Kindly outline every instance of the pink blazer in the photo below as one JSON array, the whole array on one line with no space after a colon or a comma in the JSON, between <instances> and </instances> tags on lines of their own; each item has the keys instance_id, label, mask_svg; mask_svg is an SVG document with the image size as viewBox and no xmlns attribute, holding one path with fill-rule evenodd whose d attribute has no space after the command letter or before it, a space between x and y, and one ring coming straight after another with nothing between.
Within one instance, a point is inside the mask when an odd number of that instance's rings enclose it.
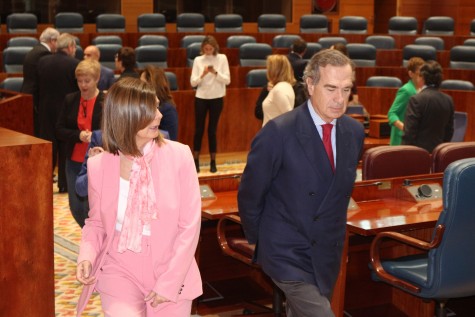
<instances>
[{"instance_id":1,"label":"pink blazer","mask_svg":"<svg viewBox=\"0 0 475 317\"><path fill-rule=\"evenodd\" d=\"M158 294L174 302L183 299L191 300L202 294L202 283L197 264L194 257L199 237L201 221L201 200L198 180L192 155L188 146L172 141L166 140L164 144L156 147L151 166L158 206L158 219L151 222L152 255L156 280L153 290ZM119 195L120 160L119 156L105 152L88 159L88 188L90 208L89 216L83 229L78 259L78 263L88 259L93 264L93 274L98 281L101 277L100 269L105 259L104 255L110 250L115 228ZM89 285L84 287L77 306L77 316L81 315L94 289L94 285Z\"/></svg>"}]
</instances>

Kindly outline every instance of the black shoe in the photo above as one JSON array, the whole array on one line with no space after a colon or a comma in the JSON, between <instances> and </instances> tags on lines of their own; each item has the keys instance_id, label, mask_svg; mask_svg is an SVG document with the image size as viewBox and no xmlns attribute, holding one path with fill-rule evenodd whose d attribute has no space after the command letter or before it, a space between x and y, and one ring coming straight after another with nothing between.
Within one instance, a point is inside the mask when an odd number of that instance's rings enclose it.
<instances>
[{"instance_id":1,"label":"black shoe","mask_svg":"<svg viewBox=\"0 0 475 317\"><path fill-rule=\"evenodd\" d=\"M210 165L210 172L212 173L216 173L217 171L216 162L215 160L211 160Z\"/></svg>"},{"instance_id":2,"label":"black shoe","mask_svg":"<svg viewBox=\"0 0 475 317\"><path fill-rule=\"evenodd\" d=\"M194 161L197 174L198 173L200 172L200 168L199 159L194 159Z\"/></svg>"}]
</instances>

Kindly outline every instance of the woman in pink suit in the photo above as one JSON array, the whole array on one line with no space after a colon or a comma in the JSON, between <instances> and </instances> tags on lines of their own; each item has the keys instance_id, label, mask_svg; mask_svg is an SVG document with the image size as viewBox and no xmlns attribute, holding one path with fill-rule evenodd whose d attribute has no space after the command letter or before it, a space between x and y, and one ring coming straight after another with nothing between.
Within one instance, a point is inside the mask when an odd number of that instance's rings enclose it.
<instances>
[{"instance_id":1,"label":"woman in pink suit","mask_svg":"<svg viewBox=\"0 0 475 317\"><path fill-rule=\"evenodd\" d=\"M165 316L190 316L192 300L202 294L202 283L194 256L200 231L201 201L198 180L190 148L174 141L165 140L161 137L158 128L162 116L159 112L155 89L148 84L134 78L126 78L113 85L106 96L103 114L103 139L105 152L88 159L88 188L90 207L89 216L83 229L77 268L77 279L85 285L76 309L79 317L94 289L99 292L105 316Z\"/></svg>"}]
</instances>

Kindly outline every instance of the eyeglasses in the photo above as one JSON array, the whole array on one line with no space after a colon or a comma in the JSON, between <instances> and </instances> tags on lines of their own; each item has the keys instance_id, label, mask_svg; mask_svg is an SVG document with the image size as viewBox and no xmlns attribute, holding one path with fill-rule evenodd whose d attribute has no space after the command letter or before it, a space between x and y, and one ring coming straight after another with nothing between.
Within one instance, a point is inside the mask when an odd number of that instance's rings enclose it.
<instances>
[{"instance_id":1,"label":"eyeglasses","mask_svg":"<svg viewBox=\"0 0 475 317\"><path fill-rule=\"evenodd\" d=\"M83 117L86 118L87 116L87 101L85 100L84 99L81 103L81 109Z\"/></svg>"}]
</instances>

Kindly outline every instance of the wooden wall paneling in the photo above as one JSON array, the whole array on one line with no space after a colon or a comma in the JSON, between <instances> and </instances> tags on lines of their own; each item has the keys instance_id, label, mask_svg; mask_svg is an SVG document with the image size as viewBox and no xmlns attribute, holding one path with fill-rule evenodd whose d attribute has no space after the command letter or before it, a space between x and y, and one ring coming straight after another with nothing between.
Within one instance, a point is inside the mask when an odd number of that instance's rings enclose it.
<instances>
[{"instance_id":1,"label":"wooden wall paneling","mask_svg":"<svg viewBox=\"0 0 475 317\"><path fill-rule=\"evenodd\" d=\"M380 0L378 1L374 1L374 27L373 32L376 34L381 34L388 33L388 22L390 18L397 15L397 0Z\"/></svg>"},{"instance_id":2,"label":"wooden wall paneling","mask_svg":"<svg viewBox=\"0 0 475 317\"><path fill-rule=\"evenodd\" d=\"M149 0L121 0L121 13L125 16L126 24L126 32L137 32L137 18L140 14L145 13L153 13L153 1Z\"/></svg>"},{"instance_id":3,"label":"wooden wall paneling","mask_svg":"<svg viewBox=\"0 0 475 317\"><path fill-rule=\"evenodd\" d=\"M33 135L33 106L32 95L18 93L6 90L0 89L0 95L4 98L0 100L0 127L13 130L19 132L30 135Z\"/></svg>"},{"instance_id":4,"label":"wooden wall paneling","mask_svg":"<svg viewBox=\"0 0 475 317\"><path fill-rule=\"evenodd\" d=\"M53 233L53 207L52 164L52 146L50 142L36 138L4 128L0 128L0 155L2 159L2 181L0 185L1 216L0 221L0 269L0 292L3 298L0 302L0 311L2 316L54 316L55 310L54 266Z\"/></svg>"},{"instance_id":5,"label":"wooden wall paneling","mask_svg":"<svg viewBox=\"0 0 475 317\"><path fill-rule=\"evenodd\" d=\"M339 19L343 16L361 16L365 17L368 21L368 34L372 34L374 27L374 0L348 0L342 1L340 0L339 7ZM338 22L333 29L335 33L338 33Z\"/></svg>"},{"instance_id":6,"label":"wooden wall paneling","mask_svg":"<svg viewBox=\"0 0 475 317\"><path fill-rule=\"evenodd\" d=\"M418 33L420 33L422 29L423 23L430 14L430 10L427 8L431 8L431 0L398 0L398 15L405 16L412 16L418 18Z\"/></svg>"}]
</instances>

